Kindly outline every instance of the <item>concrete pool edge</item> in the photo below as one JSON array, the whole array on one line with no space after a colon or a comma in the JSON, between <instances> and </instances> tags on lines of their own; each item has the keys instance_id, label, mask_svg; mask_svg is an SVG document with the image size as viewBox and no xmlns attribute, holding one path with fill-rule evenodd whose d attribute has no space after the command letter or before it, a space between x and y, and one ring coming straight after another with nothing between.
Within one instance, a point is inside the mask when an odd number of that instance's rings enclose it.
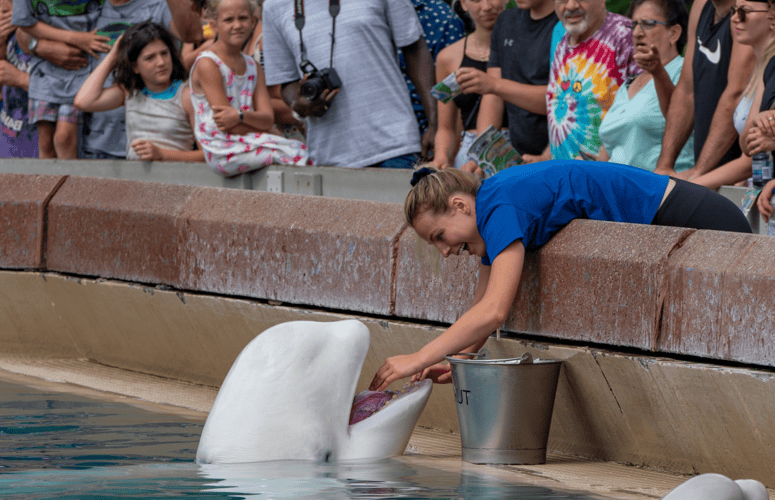
<instances>
[{"instance_id":1,"label":"concrete pool edge","mask_svg":"<svg viewBox=\"0 0 775 500\"><path fill-rule=\"evenodd\" d=\"M257 334L273 324L300 319L327 321L356 317L365 323L373 336L358 388L364 388L385 357L417 349L443 331L441 326L270 304L253 300L166 290L121 282L68 277L52 273L0 271L0 341L4 360L32 360L44 367L37 372L43 379L52 366L82 363L154 376L162 383L173 379L189 386L204 399L198 404L203 411L240 350ZM717 472L736 478L756 478L771 486L775 484L770 450L775 442L775 433L767 417L775 412L774 375L768 370L726 367L576 346L561 345L508 337L498 341L490 338L488 348L498 357L514 356L528 350L538 357L564 360L548 449L567 454L684 473ZM451 386L437 386L418 425L450 433L458 430ZM154 401L142 393L145 382L138 382L132 390L101 385L100 389ZM161 400L157 401L192 408L197 405Z\"/></svg>"}]
</instances>

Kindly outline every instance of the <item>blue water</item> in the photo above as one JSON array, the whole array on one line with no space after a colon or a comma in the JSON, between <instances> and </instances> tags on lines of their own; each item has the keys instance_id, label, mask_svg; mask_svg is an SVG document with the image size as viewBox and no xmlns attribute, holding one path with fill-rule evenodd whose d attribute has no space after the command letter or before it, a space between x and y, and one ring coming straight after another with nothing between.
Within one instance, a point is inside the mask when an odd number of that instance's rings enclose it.
<instances>
[{"instance_id":1,"label":"blue water","mask_svg":"<svg viewBox=\"0 0 775 500\"><path fill-rule=\"evenodd\" d=\"M339 464L288 461L231 465L200 465L193 462L203 423L175 415L153 413L133 406L64 393L47 392L0 380L0 498L49 499L202 498L331 499L442 498L501 499L589 499L587 495L557 491L537 486L514 484L469 472L447 472L401 460L385 460L371 463Z\"/></svg>"}]
</instances>

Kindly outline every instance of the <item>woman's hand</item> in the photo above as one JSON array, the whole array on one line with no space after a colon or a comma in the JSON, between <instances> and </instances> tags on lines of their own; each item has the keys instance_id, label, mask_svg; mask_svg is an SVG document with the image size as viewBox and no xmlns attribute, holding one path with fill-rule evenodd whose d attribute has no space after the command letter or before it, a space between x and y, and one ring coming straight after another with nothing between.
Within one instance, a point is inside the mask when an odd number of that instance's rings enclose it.
<instances>
[{"instance_id":1,"label":"woman's hand","mask_svg":"<svg viewBox=\"0 0 775 500\"><path fill-rule=\"evenodd\" d=\"M446 364L439 363L425 369L420 373L414 375L411 380L413 382L417 382L430 378L434 384L445 384L452 383L451 367Z\"/></svg>"},{"instance_id":2,"label":"woman's hand","mask_svg":"<svg viewBox=\"0 0 775 500\"><path fill-rule=\"evenodd\" d=\"M238 110L230 106L218 105L212 106L213 112L213 119L218 129L224 132L227 132L240 123Z\"/></svg>"},{"instance_id":3,"label":"woman's hand","mask_svg":"<svg viewBox=\"0 0 775 500\"><path fill-rule=\"evenodd\" d=\"M471 67L464 67L457 70L455 78L463 93L490 94L494 92L494 87L495 81L493 77L482 71Z\"/></svg>"},{"instance_id":4,"label":"woman's hand","mask_svg":"<svg viewBox=\"0 0 775 500\"><path fill-rule=\"evenodd\" d=\"M752 127L749 132L747 138L747 144L750 155L752 156L758 153L775 150L775 139L767 135L763 134L761 129L757 127Z\"/></svg>"},{"instance_id":5,"label":"woman's hand","mask_svg":"<svg viewBox=\"0 0 775 500\"><path fill-rule=\"evenodd\" d=\"M109 44L110 38L101 35L97 35L96 30L89 32L71 32L71 44L94 57L99 58L98 53L107 52L112 48Z\"/></svg>"},{"instance_id":6,"label":"woman's hand","mask_svg":"<svg viewBox=\"0 0 775 500\"><path fill-rule=\"evenodd\" d=\"M410 376L419 372L423 369L418 353L413 354L394 356L387 359L380 369L376 373L369 387L369 390L376 391L381 391L387 388L393 381Z\"/></svg>"},{"instance_id":7,"label":"woman's hand","mask_svg":"<svg viewBox=\"0 0 775 500\"><path fill-rule=\"evenodd\" d=\"M765 135L775 139L775 110L767 110L758 114L753 121L756 128Z\"/></svg>"},{"instance_id":8,"label":"woman's hand","mask_svg":"<svg viewBox=\"0 0 775 500\"><path fill-rule=\"evenodd\" d=\"M147 140L136 140L130 145L142 161L163 161L163 155L159 147Z\"/></svg>"},{"instance_id":9,"label":"woman's hand","mask_svg":"<svg viewBox=\"0 0 775 500\"><path fill-rule=\"evenodd\" d=\"M757 207L763 220L767 222L772 215L774 210L770 202L775 186L775 180L770 180L763 188L757 200Z\"/></svg>"},{"instance_id":10,"label":"woman's hand","mask_svg":"<svg viewBox=\"0 0 775 500\"><path fill-rule=\"evenodd\" d=\"M661 60L661 56L658 49L655 45L652 44L647 47L640 46L636 47L633 58L637 65L643 70L653 75L663 69L663 66Z\"/></svg>"},{"instance_id":11,"label":"woman's hand","mask_svg":"<svg viewBox=\"0 0 775 500\"><path fill-rule=\"evenodd\" d=\"M548 147L544 152L539 155L535 155L525 154L522 155L522 163L525 164L546 161L552 160L550 151Z\"/></svg>"}]
</instances>

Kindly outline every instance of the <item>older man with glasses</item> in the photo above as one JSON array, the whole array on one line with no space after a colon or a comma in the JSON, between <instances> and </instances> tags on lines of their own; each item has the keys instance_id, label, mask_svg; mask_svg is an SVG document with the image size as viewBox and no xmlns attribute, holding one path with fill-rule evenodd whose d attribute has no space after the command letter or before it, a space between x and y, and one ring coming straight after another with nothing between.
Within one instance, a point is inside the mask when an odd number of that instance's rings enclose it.
<instances>
[{"instance_id":1,"label":"older man with glasses","mask_svg":"<svg viewBox=\"0 0 775 500\"><path fill-rule=\"evenodd\" d=\"M565 28L566 32L556 49L551 67L547 93L547 106L550 150L537 157L527 157L526 160L582 158L589 159L596 156L601 146L598 130L603 117L613 102L615 93L628 77L641 72L633 58L633 45L629 18L607 11L605 0L554 0L556 13Z\"/></svg>"}]
</instances>

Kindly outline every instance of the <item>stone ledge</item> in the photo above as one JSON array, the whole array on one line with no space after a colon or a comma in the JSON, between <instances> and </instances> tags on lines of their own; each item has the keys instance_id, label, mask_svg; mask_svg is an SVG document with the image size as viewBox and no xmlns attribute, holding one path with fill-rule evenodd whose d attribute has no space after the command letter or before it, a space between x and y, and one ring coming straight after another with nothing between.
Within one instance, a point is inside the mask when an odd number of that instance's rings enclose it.
<instances>
[{"instance_id":1,"label":"stone ledge","mask_svg":"<svg viewBox=\"0 0 775 500\"><path fill-rule=\"evenodd\" d=\"M44 243L46 224L45 213L50 199L68 177L61 175L44 175L0 174L0 267L13 269L38 268L44 266Z\"/></svg>"}]
</instances>

